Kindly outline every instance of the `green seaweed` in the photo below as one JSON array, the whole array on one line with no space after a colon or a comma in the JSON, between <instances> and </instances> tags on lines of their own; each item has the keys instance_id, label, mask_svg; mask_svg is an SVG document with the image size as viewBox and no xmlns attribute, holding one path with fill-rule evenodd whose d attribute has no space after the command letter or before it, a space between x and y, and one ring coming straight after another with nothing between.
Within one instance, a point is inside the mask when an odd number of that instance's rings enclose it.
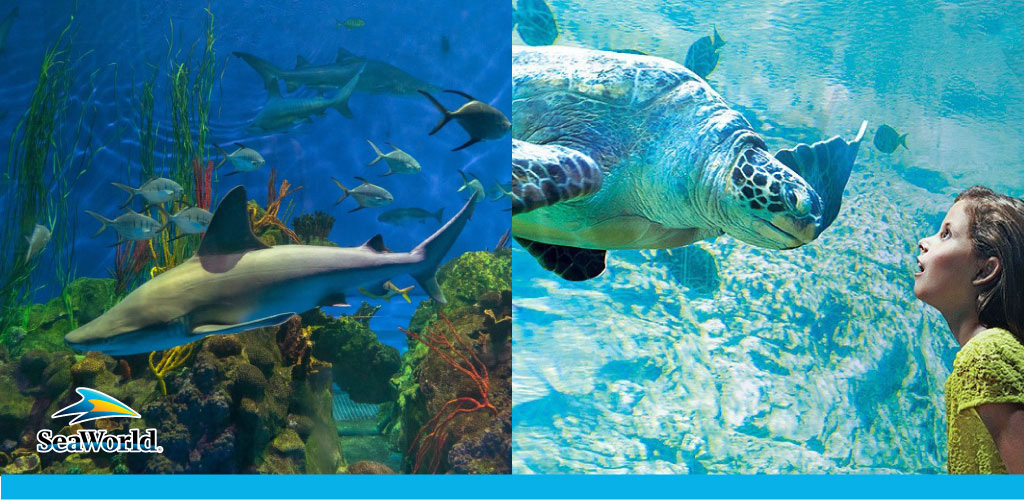
<instances>
[{"instance_id":1,"label":"green seaweed","mask_svg":"<svg viewBox=\"0 0 1024 500\"><path fill-rule=\"evenodd\" d=\"M34 282L33 273L43 260L54 269L61 292L60 296L71 324L75 324L73 307L66 290L75 277L74 242L77 231L76 219L77 205L71 198L72 187L91 166L96 154L105 146L93 146L92 123L85 127L87 112L93 105L94 90L77 106L73 106L71 86L76 79L75 70L84 54L77 59L72 56L74 15L44 55L37 83L28 106L11 135L7 166L2 180L8 196L3 199L1 207L11 226L0 235L0 251L12 257L0 260L0 339L6 343L13 326L26 327L25 307L35 294L47 284ZM26 262L25 237L31 234L36 224L43 224L51 230L51 238L46 251ZM89 74L90 88L94 88L98 68ZM97 113L93 110L92 117L94 122Z\"/></svg>"}]
</instances>

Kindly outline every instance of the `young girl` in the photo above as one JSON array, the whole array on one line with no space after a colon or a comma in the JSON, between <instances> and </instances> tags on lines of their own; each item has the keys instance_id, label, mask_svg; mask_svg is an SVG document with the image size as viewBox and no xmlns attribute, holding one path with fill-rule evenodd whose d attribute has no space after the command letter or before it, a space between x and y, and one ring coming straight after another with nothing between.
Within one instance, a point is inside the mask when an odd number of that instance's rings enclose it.
<instances>
[{"instance_id":1,"label":"young girl","mask_svg":"<svg viewBox=\"0 0 1024 500\"><path fill-rule=\"evenodd\" d=\"M942 313L961 348L955 358L953 370L946 383L947 428L949 451L948 472L953 473L980 474L989 473L1024 473L1024 200L997 194L986 188L975 186L961 193L941 224L938 233L920 241L919 271L915 275L914 291L916 296Z\"/></svg>"}]
</instances>

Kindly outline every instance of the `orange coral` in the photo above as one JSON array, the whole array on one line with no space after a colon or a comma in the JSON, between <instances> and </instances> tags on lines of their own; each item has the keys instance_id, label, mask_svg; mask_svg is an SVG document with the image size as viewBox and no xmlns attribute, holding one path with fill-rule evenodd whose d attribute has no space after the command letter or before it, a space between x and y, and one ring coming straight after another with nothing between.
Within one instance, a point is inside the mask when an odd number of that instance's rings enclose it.
<instances>
[{"instance_id":1,"label":"orange coral","mask_svg":"<svg viewBox=\"0 0 1024 500\"><path fill-rule=\"evenodd\" d=\"M276 169L272 169L268 185L267 207L264 215L253 223L253 231L258 232L271 226L276 227L295 244L301 244L301 241L294 231L287 227L278 217L281 201L288 195L302 189L301 186L290 190L290 184L288 180L283 180L279 188L275 187L277 173ZM249 217L254 218L256 214L252 212Z\"/></svg>"},{"instance_id":2,"label":"orange coral","mask_svg":"<svg viewBox=\"0 0 1024 500\"><path fill-rule=\"evenodd\" d=\"M407 336L425 345L446 363L465 375L473 381L479 393L479 398L468 396L457 397L446 402L442 407L419 431L413 440L409 450L410 456L416 449L413 473L417 473L429 454L431 473L436 472L441 462L442 454L449 437L449 429L453 421L457 416L483 410L489 411L494 415L498 411L489 400L490 386L488 370L483 362L478 358L472 345L459 334L452 323L442 312L438 314L444 321L451 338L443 329L426 327L426 334L420 334L399 328Z\"/></svg>"}]
</instances>

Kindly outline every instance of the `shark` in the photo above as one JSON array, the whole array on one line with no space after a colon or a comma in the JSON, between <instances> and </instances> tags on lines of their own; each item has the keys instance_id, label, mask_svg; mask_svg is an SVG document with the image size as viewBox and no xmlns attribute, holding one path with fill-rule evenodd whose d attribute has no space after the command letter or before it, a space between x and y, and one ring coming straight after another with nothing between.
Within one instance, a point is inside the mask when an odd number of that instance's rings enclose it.
<instances>
[{"instance_id":1,"label":"shark","mask_svg":"<svg viewBox=\"0 0 1024 500\"><path fill-rule=\"evenodd\" d=\"M312 121L312 115L324 115L328 108L336 109L341 115L351 119L353 115L348 105L348 101L358 82L365 66L361 66L352 78L331 98L313 97L282 97L278 85L275 83L269 87L269 97L267 102L254 119L252 126L257 131L268 132L286 129L300 122L307 121Z\"/></svg>"},{"instance_id":2,"label":"shark","mask_svg":"<svg viewBox=\"0 0 1024 500\"><path fill-rule=\"evenodd\" d=\"M439 91L438 87L422 81L396 67L382 61L359 57L343 48L339 50L335 62L322 65L314 65L298 55L295 69L282 68L269 61L254 55L242 52L232 52L235 56L240 58L252 67L263 79L266 89L271 90L277 86L275 80L284 82L287 92L292 92L303 86L319 89L344 86L359 70L361 65L365 65L365 70L354 91L375 94L389 94L404 95L413 94L419 90L434 92Z\"/></svg>"},{"instance_id":3,"label":"shark","mask_svg":"<svg viewBox=\"0 0 1024 500\"><path fill-rule=\"evenodd\" d=\"M441 228L408 252L391 252L379 234L357 247L344 248L302 245L267 246L253 234L246 211L246 191L242 185L231 190L218 205L209 227L194 256L143 284L106 312L65 336L65 343L76 351L99 351L114 357L162 350L189 343L211 335L227 334L280 325L294 315L320 306L347 305L345 293L360 289L383 290L386 282L399 275L411 275L425 292L440 305L447 302L436 280L436 272L442 259L455 242L472 215L474 203L470 201Z\"/></svg>"}]
</instances>

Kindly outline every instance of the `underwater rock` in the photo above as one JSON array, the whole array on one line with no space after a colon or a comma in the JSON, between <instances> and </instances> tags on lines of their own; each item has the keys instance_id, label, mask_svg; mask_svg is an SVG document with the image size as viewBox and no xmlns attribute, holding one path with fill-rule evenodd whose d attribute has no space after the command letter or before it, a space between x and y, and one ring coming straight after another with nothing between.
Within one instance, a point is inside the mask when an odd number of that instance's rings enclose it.
<instances>
[{"instance_id":1,"label":"underwater rock","mask_svg":"<svg viewBox=\"0 0 1024 500\"><path fill-rule=\"evenodd\" d=\"M293 219L293 227L296 234L304 244L311 245L334 245L328 241L328 236L333 226L336 219L322 211L316 211L311 214L304 214Z\"/></svg>"},{"instance_id":2,"label":"underwater rock","mask_svg":"<svg viewBox=\"0 0 1024 500\"><path fill-rule=\"evenodd\" d=\"M389 382L390 377L399 370L401 363L397 349L380 342L375 334L361 321L344 316L338 319L330 318L317 309L303 315L303 323L315 326L312 337L313 347L312 353L315 358L331 363L335 383L343 390L349 393L354 401L368 403L380 403L392 400L393 396Z\"/></svg>"},{"instance_id":3,"label":"underwater rock","mask_svg":"<svg viewBox=\"0 0 1024 500\"><path fill-rule=\"evenodd\" d=\"M71 378L74 385L79 386L91 387L95 385L96 377L108 368L105 358L109 361L109 357L97 352L91 351L87 353L86 357L74 364L71 368Z\"/></svg>"},{"instance_id":4,"label":"underwater rock","mask_svg":"<svg viewBox=\"0 0 1024 500\"><path fill-rule=\"evenodd\" d=\"M41 380L42 374L49 362L49 352L39 349L34 349L25 353L19 361L20 374L32 385L38 384Z\"/></svg>"},{"instance_id":5,"label":"underwater rock","mask_svg":"<svg viewBox=\"0 0 1024 500\"><path fill-rule=\"evenodd\" d=\"M369 461L359 461L351 464L347 470L348 474L359 474L363 475L372 474L395 474L395 471L386 465L379 462Z\"/></svg>"},{"instance_id":6,"label":"underwater rock","mask_svg":"<svg viewBox=\"0 0 1024 500\"><path fill-rule=\"evenodd\" d=\"M233 377L232 392L236 397L245 398L250 398L257 400L263 397L267 381L263 373L253 365L247 363L236 366Z\"/></svg>"},{"instance_id":7,"label":"underwater rock","mask_svg":"<svg viewBox=\"0 0 1024 500\"><path fill-rule=\"evenodd\" d=\"M271 449L276 452L287 457L294 458L304 458L305 452L305 445L299 435L294 431L290 429L286 429L274 438L271 445Z\"/></svg>"},{"instance_id":8,"label":"underwater rock","mask_svg":"<svg viewBox=\"0 0 1024 500\"><path fill-rule=\"evenodd\" d=\"M204 347L219 358L224 358L241 354L242 346L238 339L235 335L214 335L207 338L205 342Z\"/></svg>"},{"instance_id":9,"label":"underwater rock","mask_svg":"<svg viewBox=\"0 0 1024 500\"><path fill-rule=\"evenodd\" d=\"M33 451L22 448L14 451L11 455L12 463L0 469L5 474L25 474L36 473L40 471L41 460L38 454Z\"/></svg>"},{"instance_id":10,"label":"underwater rock","mask_svg":"<svg viewBox=\"0 0 1024 500\"><path fill-rule=\"evenodd\" d=\"M506 253L470 252L446 264L438 274L439 282L450 303L443 309L454 331L442 320L436 320L436 309L432 302L422 302L410 322L410 330L422 338L429 320L434 331L446 335L461 354L472 360L481 378L483 369L487 369L488 399L495 411L484 409L454 416L448 429L450 436L446 443L423 441L414 445L413 438L436 416L445 411L447 402L460 397L481 398L479 385L470 377L442 357L442 353L450 359L460 359L441 343L432 340L433 348L410 337L410 349L403 355L401 371L391 381L397 396L382 412L379 424L392 448L415 451L403 457L402 470L411 473L415 467L416 454L423 451L425 459L417 472L432 472L427 462L438 453L442 458L436 472L506 473L511 470L510 434L506 429L510 426L494 422L507 420L511 410L511 320L511 316L510 255Z\"/></svg>"},{"instance_id":11,"label":"underwater rock","mask_svg":"<svg viewBox=\"0 0 1024 500\"><path fill-rule=\"evenodd\" d=\"M247 349L246 352L250 364L257 367L264 375L269 377L272 373L275 361L271 353L266 349L261 347L257 347L252 349Z\"/></svg>"},{"instance_id":12,"label":"underwater rock","mask_svg":"<svg viewBox=\"0 0 1024 500\"><path fill-rule=\"evenodd\" d=\"M65 305L61 297L56 297L44 304L34 304L29 307L26 334L23 340L10 349L12 358L17 358L32 349L41 349L48 352L71 351L64 342L63 336L72 330ZM79 325L83 325L99 316L113 305L114 279L79 278L68 285L67 294L69 295L75 322Z\"/></svg>"}]
</instances>

